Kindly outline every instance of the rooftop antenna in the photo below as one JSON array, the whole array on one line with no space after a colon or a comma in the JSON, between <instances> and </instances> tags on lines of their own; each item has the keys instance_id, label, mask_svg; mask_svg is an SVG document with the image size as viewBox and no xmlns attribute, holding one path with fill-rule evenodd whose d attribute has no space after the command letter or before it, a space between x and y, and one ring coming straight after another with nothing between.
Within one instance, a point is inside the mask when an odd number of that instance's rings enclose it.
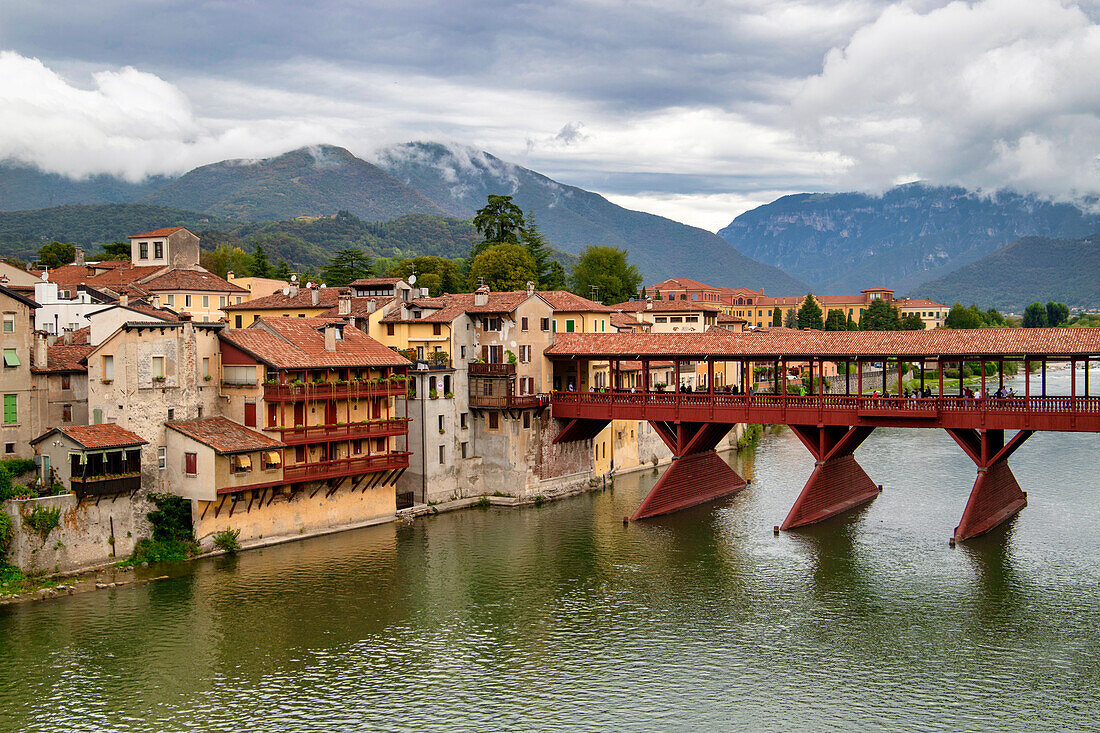
<instances>
[{"instance_id":1,"label":"rooftop antenna","mask_svg":"<svg viewBox=\"0 0 1100 733\"><path fill-rule=\"evenodd\" d=\"M478 280L479 287L483 287L485 285L484 278L485 277L479 277Z\"/></svg>"},{"instance_id":2,"label":"rooftop antenna","mask_svg":"<svg viewBox=\"0 0 1100 733\"><path fill-rule=\"evenodd\" d=\"M599 288L595 284L590 286L591 299L595 302L599 302Z\"/></svg>"}]
</instances>

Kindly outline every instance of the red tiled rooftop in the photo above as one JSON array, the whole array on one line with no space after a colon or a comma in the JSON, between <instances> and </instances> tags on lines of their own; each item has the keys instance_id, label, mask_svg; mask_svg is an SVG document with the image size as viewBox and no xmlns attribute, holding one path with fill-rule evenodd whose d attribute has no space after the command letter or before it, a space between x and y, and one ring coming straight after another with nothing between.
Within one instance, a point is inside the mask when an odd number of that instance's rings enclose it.
<instances>
[{"instance_id":1,"label":"red tiled rooftop","mask_svg":"<svg viewBox=\"0 0 1100 733\"><path fill-rule=\"evenodd\" d=\"M220 454L240 453L281 448L286 444L222 416L215 416L195 420L166 422L165 426L208 446Z\"/></svg>"},{"instance_id":2,"label":"red tiled rooftop","mask_svg":"<svg viewBox=\"0 0 1100 733\"><path fill-rule=\"evenodd\" d=\"M555 290L551 291L537 291L538 295L548 302L555 311L570 312L595 312L612 313L615 309L567 291Z\"/></svg>"},{"instance_id":3,"label":"red tiled rooftop","mask_svg":"<svg viewBox=\"0 0 1100 733\"><path fill-rule=\"evenodd\" d=\"M343 339L336 341L336 351L326 351L323 327L337 320L325 318L272 318L260 317L250 328L225 330L220 335L223 340L277 369L304 369L375 366L408 366L409 362L397 353L350 325L343 326Z\"/></svg>"},{"instance_id":4,"label":"red tiled rooftop","mask_svg":"<svg viewBox=\"0 0 1100 733\"><path fill-rule=\"evenodd\" d=\"M716 305L699 301L681 300L663 300L653 299L652 301L642 300L629 301L612 305L611 308L628 312L646 311L657 312L681 312L686 311L709 312L720 312L721 308ZM647 307L648 302L652 302L652 308Z\"/></svg>"},{"instance_id":5,"label":"red tiled rooftop","mask_svg":"<svg viewBox=\"0 0 1100 733\"><path fill-rule=\"evenodd\" d=\"M613 356L617 355L696 358L711 356L737 358L827 357L844 358L888 356L937 358L942 357L1053 356L1100 356L1100 329L1080 328L1004 329L912 331L803 331L773 328L741 333L718 329L700 333L672 333L556 334L554 344L545 352L546 356L560 358Z\"/></svg>"},{"instance_id":6,"label":"red tiled rooftop","mask_svg":"<svg viewBox=\"0 0 1100 733\"><path fill-rule=\"evenodd\" d=\"M87 367L80 362L95 348L87 344L78 344L66 345L59 340L56 344L47 348L47 362L45 366L35 365L33 371L40 373L54 372L58 373L71 372L87 372Z\"/></svg>"},{"instance_id":7,"label":"red tiled rooftop","mask_svg":"<svg viewBox=\"0 0 1100 733\"><path fill-rule=\"evenodd\" d=\"M398 283L403 282L403 278L361 278L351 282L349 286L358 287L366 287L382 285L395 285Z\"/></svg>"},{"instance_id":8,"label":"red tiled rooftop","mask_svg":"<svg viewBox=\"0 0 1100 733\"><path fill-rule=\"evenodd\" d=\"M86 449L104 449L136 446L148 443L142 437L113 423L102 424L61 426L55 427L33 440L32 444L43 440L56 431L62 433Z\"/></svg>"},{"instance_id":9,"label":"red tiled rooftop","mask_svg":"<svg viewBox=\"0 0 1100 733\"><path fill-rule=\"evenodd\" d=\"M160 275L141 282L141 286L145 289L152 292L161 291L208 291L224 293L245 294L248 290L232 284L215 274L202 269L172 269Z\"/></svg>"},{"instance_id":10,"label":"red tiled rooftop","mask_svg":"<svg viewBox=\"0 0 1100 733\"><path fill-rule=\"evenodd\" d=\"M166 237L178 231L186 229L183 227L177 227L179 226L159 229L144 233L129 236L128 239L133 239L157 237Z\"/></svg>"},{"instance_id":11,"label":"red tiled rooftop","mask_svg":"<svg viewBox=\"0 0 1100 733\"><path fill-rule=\"evenodd\" d=\"M331 287L308 289L301 286L295 295L284 295L281 290L270 295L237 304L228 305L223 310L231 311L236 310L282 310L302 308L321 308L326 309L336 307L340 295L349 291L347 287ZM313 303L313 293L318 294L318 304Z\"/></svg>"}]
</instances>

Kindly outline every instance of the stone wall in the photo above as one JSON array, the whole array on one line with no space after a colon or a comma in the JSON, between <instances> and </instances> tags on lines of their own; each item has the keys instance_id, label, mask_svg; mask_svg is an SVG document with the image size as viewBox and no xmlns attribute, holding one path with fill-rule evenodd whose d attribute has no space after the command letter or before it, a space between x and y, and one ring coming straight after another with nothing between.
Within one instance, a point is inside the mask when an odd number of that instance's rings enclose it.
<instances>
[{"instance_id":1,"label":"stone wall","mask_svg":"<svg viewBox=\"0 0 1100 733\"><path fill-rule=\"evenodd\" d=\"M101 499L98 506L94 500L79 502L74 494L27 500L11 500L3 503L3 508L13 519L13 536L6 559L26 573L71 571L121 560L130 555L136 541L148 533L145 515L151 508L141 498L133 501L127 496ZM26 525L24 518L29 517L36 507L44 511L60 509L60 524L43 537Z\"/></svg>"}]
</instances>

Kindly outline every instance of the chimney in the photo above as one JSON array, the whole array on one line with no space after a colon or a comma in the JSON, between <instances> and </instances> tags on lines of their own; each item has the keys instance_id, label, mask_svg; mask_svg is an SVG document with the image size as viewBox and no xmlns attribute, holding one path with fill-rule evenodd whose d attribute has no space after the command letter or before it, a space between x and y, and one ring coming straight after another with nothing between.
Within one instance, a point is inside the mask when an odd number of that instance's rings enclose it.
<instances>
[{"instance_id":1,"label":"chimney","mask_svg":"<svg viewBox=\"0 0 1100 733\"><path fill-rule=\"evenodd\" d=\"M483 285L475 291L474 305L479 306L486 306L488 303L488 297L491 289L486 285Z\"/></svg>"},{"instance_id":2,"label":"chimney","mask_svg":"<svg viewBox=\"0 0 1100 733\"><path fill-rule=\"evenodd\" d=\"M128 306L128 293L122 293L119 297L119 305L126 307Z\"/></svg>"},{"instance_id":3,"label":"chimney","mask_svg":"<svg viewBox=\"0 0 1100 733\"><path fill-rule=\"evenodd\" d=\"M80 265L85 265L85 250L81 247L77 246L74 250L74 260L73 264Z\"/></svg>"},{"instance_id":4,"label":"chimney","mask_svg":"<svg viewBox=\"0 0 1100 733\"><path fill-rule=\"evenodd\" d=\"M318 306L320 302L320 291L315 287L311 289L312 303L313 306Z\"/></svg>"},{"instance_id":5,"label":"chimney","mask_svg":"<svg viewBox=\"0 0 1100 733\"><path fill-rule=\"evenodd\" d=\"M72 345L73 335L73 331L70 329L64 329L62 339L63 337L63 345Z\"/></svg>"},{"instance_id":6,"label":"chimney","mask_svg":"<svg viewBox=\"0 0 1100 733\"><path fill-rule=\"evenodd\" d=\"M341 293L338 299L338 315L343 316L351 315L351 297L350 293Z\"/></svg>"},{"instance_id":7,"label":"chimney","mask_svg":"<svg viewBox=\"0 0 1100 733\"><path fill-rule=\"evenodd\" d=\"M299 289L298 284L296 280L292 280L292 281L289 287L289 292L288 294L290 298L294 298L298 295Z\"/></svg>"},{"instance_id":8,"label":"chimney","mask_svg":"<svg viewBox=\"0 0 1100 733\"><path fill-rule=\"evenodd\" d=\"M526 281L526 291L529 296L533 294L535 290L535 284L531 281Z\"/></svg>"},{"instance_id":9,"label":"chimney","mask_svg":"<svg viewBox=\"0 0 1100 733\"><path fill-rule=\"evenodd\" d=\"M377 303L376 299L372 298L367 301L367 313L374 313L377 308Z\"/></svg>"},{"instance_id":10,"label":"chimney","mask_svg":"<svg viewBox=\"0 0 1100 733\"><path fill-rule=\"evenodd\" d=\"M324 338L325 350L331 352L336 352L336 344L340 334L340 328L338 325L329 323L324 329Z\"/></svg>"},{"instance_id":11,"label":"chimney","mask_svg":"<svg viewBox=\"0 0 1100 733\"><path fill-rule=\"evenodd\" d=\"M46 333L41 331L35 331L34 336L33 357L32 362L34 367L39 368L44 368L48 365L47 348L48 346Z\"/></svg>"},{"instance_id":12,"label":"chimney","mask_svg":"<svg viewBox=\"0 0 1100 733\"><path fill-rule=\"evenodd\" d=\"M231 281L234 279L235 275L234 271L230 270L227 273L226 279L227 281Z\"/></svg>"},{"instance_id":13,"label":"chimney","mask_svg":"<svg viewBox=\"0 0 1100 733\"><path fill-rule=\"evenodd\" d=\"M160 294L153 294L151 297L151 302L152 306L156 308L160 308Z\"/></svg>"},{"instance_id":14,"label":"chimney","mask_svg":"<svg viewBox=\"0 0 1100 733\"><path fill-rule=\"evenodd\" d=\"M653 309L653 305L652 298L648 297L647 296L645 306L646 310L651 310Z\"/></svg>"},{"instance_id":15,"label":"chimney","mask_svg":"<svg viewBox=\"0 0 1100 733\"><path fill-rule=\"evenodd\" d=\"M191 314L188 312L183 312L178 315L178 320L181 322L191 322Z\"/></svg>"},{"instance_id":16,"label":"chimney","mask_svg":"<svg viewBox=\"0 0 1100 733\"><path fill-rule=\"evenodd\" d=\"M430 289L426 287L422 287L421 289L420 287L420 297L422 298L426 298L430 297L429 290Z\"/></svg>"}]
</instances>

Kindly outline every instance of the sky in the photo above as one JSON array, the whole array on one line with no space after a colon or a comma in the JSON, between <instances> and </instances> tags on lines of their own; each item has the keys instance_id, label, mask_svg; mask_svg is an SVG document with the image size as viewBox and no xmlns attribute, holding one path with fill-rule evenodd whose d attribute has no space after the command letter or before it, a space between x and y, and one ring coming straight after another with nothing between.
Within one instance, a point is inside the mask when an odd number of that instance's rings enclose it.
<instances>
[{"instance_id":1,"label":"sky","mask_svg":"<svg viewBox=\"0 0 1100 733\"><path fill-rule=\"evenodd\" d=\"M1100 0L981 0L974 2L855 0L580 0L513 2L495 0L266 2L261 0L8 0L0 4L0 157L75 177L106 173L134 180L156 174L175 175L220 159L265 157L317 142L343 145L367 160L385 145L422 139L473 146L567 183L598 192L617 203L716 231L742 212L794 191L878 191L915 179L982 190L1008 188L1061 200L1087 199L1100 192Z\"/></svg>"}]
</instances>

